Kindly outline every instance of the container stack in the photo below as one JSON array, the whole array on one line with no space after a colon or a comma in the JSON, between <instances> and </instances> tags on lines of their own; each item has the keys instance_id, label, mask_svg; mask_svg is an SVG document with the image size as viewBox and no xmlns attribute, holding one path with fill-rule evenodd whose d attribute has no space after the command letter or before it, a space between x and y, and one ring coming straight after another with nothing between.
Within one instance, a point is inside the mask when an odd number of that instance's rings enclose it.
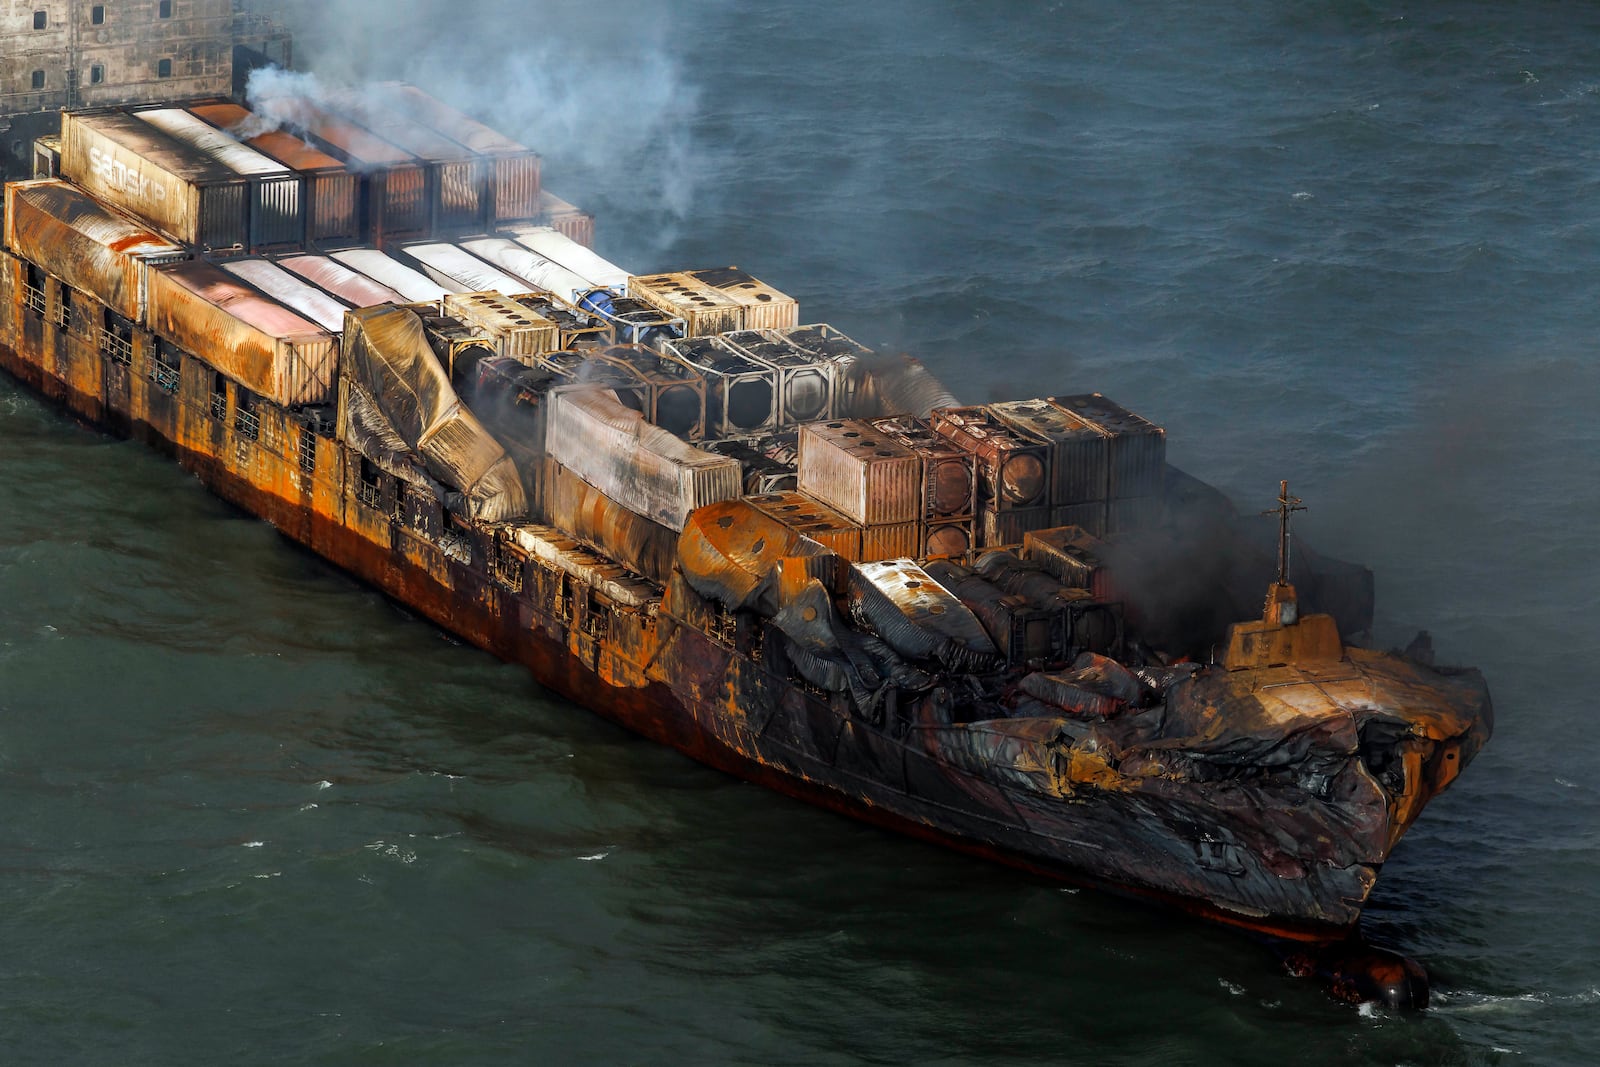
<instances>
[{"instance_id":1,"label":"container stack","mask_svg":"<svg viewBox=\"0 0 1600 1067\"><path fill-rule=\"evenodd\" d=\"M718 336L676 339L664 342L662 349L696 369L707 382L707 437L723 439L756 436L768 433L779 423L775 369L757 361Z\"/></svg>"},{"instance_id":2,"label":"container stack","mask_svg":"<svg viewBox=\"0 0 1600 1067\"><path fill-rule=\"evenodd\" d=\"M923 460L915 451L863 421L845 420L802 425L799 435L798 485L801 491L830 506L862 528L862 561L919 556L921 548L922 491Z\"/></svg>"},{"instance_id":3,"label":"container stack","mask_svg":"<svg viewBox=\"0 0 1600 1067\"><path fill-rule=\"evenodd\" d=\"M1081 527L1096 536L1103 536L1106 530L1109 475L1110 435L1048 400L1035 399L991 404L988 410L1001 422L1019 431L1050 442L1051 489L1050 493L1051 525Z\"/></svg>"},{"instance_id":4,"label":"container stack","mask_svg":"<svg viewBox=\"0 0 1600 1067\"><path fill-rule=\"evenodd\" d=\"M940 408L933 412L932 430L972 456L979 475L981 505L977 528L980 547L1020 544L1026 531L1050 527L1050 445L1042 439L1014 428L994 416L986 406Z\"/></svg>"},{"instance_id":5,"label":"container stack","mask_svg":"<svg viewBox=\"0 0 1600 1067\"><path fill-rule=\"evenodd\" d=\"M1051 402L1104 435L1107 440L1106 536L1159 526L1164 520L1165 492L1165 430L1099 394L1051 397Z\"/></svg>"},{"instance_id":6,"label":"container stack","mask_svg":"<svg viewBox=\"0 0 1600 1067\"><path fill-rule=\"evenodd\" d=\"M513 297L515 303L529 310L534 315L549 321L555 326L557 334L556 349L570 349L608 343L612 335L608 324L595 314L581 310L548 293L531 292Z\"/></svg>"},{"instance_id":7,"label":"container stack","mask_svg":"<svg viewBox=\"0 0 1600 1067\"><path fill-rule=\"evenodd\" d=\"M592 248L594 244L594 217L574 205L546 191L540 191L538 220L542 223L570 238L582 246Z\"/></svg>"},{"instance_id":8,"label":"container stack","mask_svg":"<svg viewBox=\"0 0 1600 1067\"><path fill-rule=\"evenodd\" d=\"M647 347L635 345L615 345L597 349L590 358L597 363L609 363L625 368L638 378L644 405L639 410L653 424L684 440L699 441L705 437L707 401L707 382L691 365Z\"/></svg>"},{"instance_id":9,"label":"container stack","mask_svg":"<svg viewBox=\"0 0 1600 1067\"><path fill-rule=\"evenodd\" d=\"M973 456L933 431L928 421L909 416L873 420L871 426L916 453L921 460L921 479L918 558L963 558L977 546L978 480Z\"/></svg>"},{"instance_id":10,"label":"container stack","mask_svg":"<svg viewBox=\"0 0 1600 1067\"><path fill-rule=\"evenodd\" d=\"M773 369L779 400L778 423L786 427L834 417L839 367L790 343L780 331L736 331L725 336L725 341L755 361Z\"/></svg>"}]
</instances>

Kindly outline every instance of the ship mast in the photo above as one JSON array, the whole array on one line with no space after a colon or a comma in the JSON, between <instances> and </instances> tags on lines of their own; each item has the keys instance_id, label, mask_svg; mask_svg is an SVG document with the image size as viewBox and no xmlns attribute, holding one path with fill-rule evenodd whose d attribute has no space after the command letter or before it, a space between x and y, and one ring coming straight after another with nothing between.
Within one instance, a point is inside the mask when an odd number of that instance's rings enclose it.
<instances>
[{"instance_id":1,"label":"ship mast","mask_svg":"<svg viewBox=\"0 0 1600 1067\"><path fill-rule=\"evenodd\" d=\"M1287 481L1280 482L1280 494L1277 507L1261 513L1265 515L1277 514L1279 518L1278 569L1276 585L1289 585L1291 543L1290 515L1294 512L1308 510L1302 504L1300 498L1290 496L1287 487Z\"/></svg>"}]
</instances>

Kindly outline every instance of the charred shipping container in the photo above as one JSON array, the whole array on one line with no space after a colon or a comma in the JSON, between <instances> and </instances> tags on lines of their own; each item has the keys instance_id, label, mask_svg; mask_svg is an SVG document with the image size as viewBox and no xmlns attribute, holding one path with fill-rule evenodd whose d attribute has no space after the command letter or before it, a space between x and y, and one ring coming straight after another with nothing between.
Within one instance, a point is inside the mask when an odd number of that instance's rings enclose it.
<instances>
[{"instance_id":1,"label":"charred shipping container","mask_svg":"<svg viewBox=\"0 0 1600 1067\"><path fill-rule=\"evenodd\" d=\"M601 257L569 236L550 226L515 227L510 233L511 238L524 247L584 278L595 287L604 287L622 296L628 295L629 272Z\"/></svg>"},{"instance_id":2,"label":"charred shipping container","mask_svg":"<svg viewBox=\"0 0 1600 1067\"><path fill-rule=\"evenodd\" d=\"M405 300L415 303L432 303L436 305L448 294L467 291L465 287L454 283L447 285L435 280L378 249L358 248L332 252L331 257L341 264L402 295Z\"/></svg>"},{"instance_id":3,"label":"charred shipping container","mask_svg":"<svg viewBox=\"0 0 1600 1067\"><path fill-rule=\"evenodd\" d=\"M707 382L707 436L722 438L756 435L768 432L778 425L779 413L775 369L750 357L720 337L710 336L665 341L661 348L696 368Z\"/></svg>"},{"instance_id":4,"label":"charred shipping container","mask_svg":"<svg viewBox=\"0 0 1600 1067\"><path fill-rule=\"evenodd\" d=\"M306 233L304 181L297 172L241 143L238 139L180 108L149 108L132 112L142 121L213 158L245 179L249 186L248 247L252 250L296 247L304 242Z\"/></svg>"},{"instance_id":5,"label":"charred shipping container","mask_svg":"<svg viewBox=\"0 0 1600 1067\"><path fill-rule=\"evenodd\" d=\"M541 291L550 292L576 306L600 308L590 297L602 288L581 275L514 241L504 238L491 237L463 240L458 247L524 283L524 291ZM604 291L600 294L609 303L610 291Z\"/></svg>"},{"instance_id":6,"label":"charred shipping container","mask_svg":"<svg viewBox=\"0 0 1600 1067\"><path fill-rule=\"evenodd\" d=\"M154 265L178 261L186 256L184 249L137 220L115 213L66 182L48 180L7 184L5 202L5 244L8 249L79 292L88 293L129 323L143 321L146 311L150 270Z\"/></svg>"},{"instance_id":7,"label":"charred shipping container","mask_svg":"<svg viewBox=\"0 0 1600 1067\"><path fill-rule=\"evenodd\" d=\"M462 292L496 292L509 297L529 291L528 283L500 270L456 245L442 242L424 242L402 246L401 253L438 284Z\"/></svg>"},{"instance_id":8,"label":"charred shipping container","mask_svg":"<svg viewBox=\"0 0 1600 1067\"><path fill-rule=\"evenodd\" d=\"M369 307L384 303L410 303L406 296L329 257L312 255L299 255L281 258L275 261L280 267L313 284L354 308Z\"/></svg>"},{"instance_id":9,"label":"charred shipping container","mask_svg":"<svg viewBox=\"0 0 1600 1067\"><path fill-rule=\"evenodd\" d=\"M301 101L297 111L308 135L361 176L361 238L376 244L404 240L421 240L431 235L432 214L429 187L429 169L426 162L374 133Z\"/></svg>"},{"instance_id":10,"label":"charred shipping container","mask_svg":"<svg viewBox=\"0 0 1600 1067\"><path fill-rule=\"evenodd\" d=\"M161 131L123 110L64 112L62 116L62 175L97 199L135 215L182 244L208 249L244 249L250 242L249 214L250 186L246 178L200 150Z\"/></svg>"},{"instance_id":11,"label":"charred shipping container","mask_svg":"<svg viewBox=\"0 0 1600 1067\"><path fill-rule=\"evenodd\" d=\"M347 305L274 263L263 259L244 259L218 263L224 270L333 334L342 333Z\"/></svg>"},{"instance_id":12,"label":"charred shipping container","mask_svg":"<svg viewBox=\"0 0 1600 1067\"><path fill-rule=\"evenodd\" d=\"M360 241L362 234L360 211L360 179L345 164L290 133L279 130L244 138L243 143L298 173L303 181L304 216L305 224L304 239L307 243L344 244ZM186 109L189 113L220 129L233 133L254 117L248 109L233 103L219 102L193 105Z\"/></svg>"}]
</instances>

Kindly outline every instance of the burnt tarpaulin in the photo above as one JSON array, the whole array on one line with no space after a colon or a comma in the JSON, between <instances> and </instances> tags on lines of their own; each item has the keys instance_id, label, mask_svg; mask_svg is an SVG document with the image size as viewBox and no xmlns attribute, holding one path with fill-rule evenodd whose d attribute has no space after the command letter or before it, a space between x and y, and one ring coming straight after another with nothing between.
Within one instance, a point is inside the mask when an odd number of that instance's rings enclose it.
<instances>
[{"instance_id":1,"label":"burnt tarpaulin","mask_svg":"<svg viewBox=\"0 0 1600 1067\"><path fill-rule=\"evenodd\" d=\"M491 522L507 521L527 514L526 498L515 466L502 447L460 402L429 343L420 318L407 308L386 305L351 312L343 343L346 370L353 384L371 397L400 438L420 455L432 475L466 496L471 518Z\"/></svg>"},{"instance_id":2,"label":"burnt tarpaulin","mask_svg":"<svg viewBox=\"0 0 1600 1067\"><path fill-rule=\"evenodd\" d=\"M897 653L916 659L936 659L956 670L977 670L994 667L1000 657L978 618L953 594L912 561L904 559L852 565L849 578L849 602L852 615L880 635Z\"/></svg>"},{"instance_id":3,"label":"burnt tarpaulin","mask_svg":"<svg viewBox=\"0 0 1600 1067\"><path fill-rule=\"evenodd\" d=\"M427 475L422 457L412 449L389 422L375 400L359 386L345 380L339 414L339 430L340 438L381 470L425 492L434 500L443 502L444 492L439 483Z\"/></svg>"}]
</instances>

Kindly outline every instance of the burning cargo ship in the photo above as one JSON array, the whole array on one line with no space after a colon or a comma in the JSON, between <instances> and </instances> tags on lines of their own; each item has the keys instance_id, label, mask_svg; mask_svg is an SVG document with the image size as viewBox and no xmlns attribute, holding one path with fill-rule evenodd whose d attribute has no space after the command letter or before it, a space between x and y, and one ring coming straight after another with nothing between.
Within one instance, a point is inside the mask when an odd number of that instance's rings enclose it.
<instances>
[{"instance_id":1,"label":"burning cargo ship","mask_svg":"<svg viewBox=\"0 0 1600 1067\"><path fill-rule=\"evenodd\" d=\"M1281 486L1276 564L1222 494L1166 464L1164 430L1099 394L1080 391L1007 403L963 406L914 360L877 355L826 324L804 324L794 300L737 267L631 274L592 252L592 220L542 189L538 155L406 85L293 102L291 130L265 130L246 106L222 100L65 113L60 141L38 153L60 172L6 186L0 364L81 418L169 451L214 491L459 636L514 662L569 699L712 766L859 819L1033 871L1160 901L1281 940L1324 946L1350 934L1386 857L1429 800L1449 785L1487 740L1493 723L1487 690L1476 671L1435 667L1421 648L1385 655L1345 639L1371 626L1371 573L1303 552L1292 570L1288 519L1299 504Z\"/></svg>"}]
</instances>

